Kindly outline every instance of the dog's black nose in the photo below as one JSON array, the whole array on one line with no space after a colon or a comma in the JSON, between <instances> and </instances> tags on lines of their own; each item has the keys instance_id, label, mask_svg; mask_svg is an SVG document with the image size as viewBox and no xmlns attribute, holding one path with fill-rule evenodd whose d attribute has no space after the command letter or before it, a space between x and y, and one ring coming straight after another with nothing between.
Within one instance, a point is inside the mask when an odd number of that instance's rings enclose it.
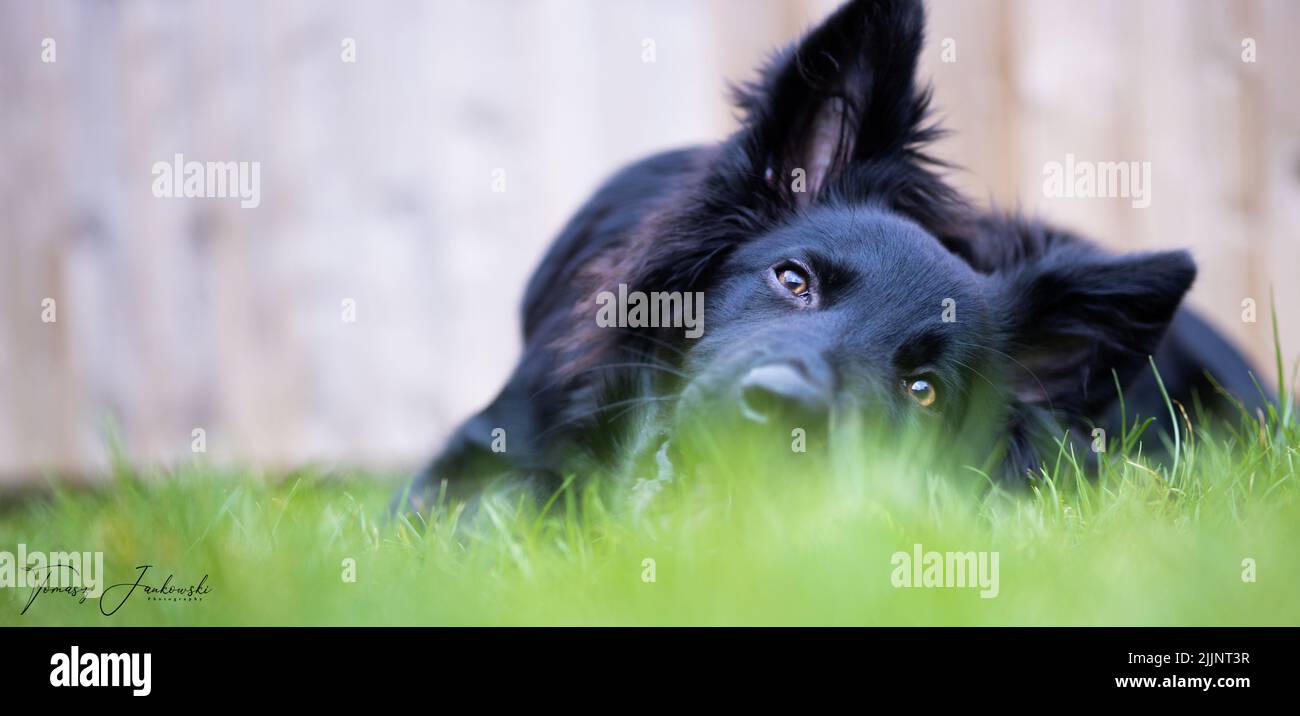
<instances>
[{"instance_id":1,"label":"dog's black nose","mask_svg":"<svg viewBox=\"0 0 1300 716\"><path fill-rule=\"evenodd\" d=\"M798 420L817 419L825 416L829 409L830 395L826 388L814 381L801 369L789 363L777 363L764 365L751 369L742 380L740 386L740 407L742 415L756 422L765 423L775 418Z\"/></svg>"}]
</instances>

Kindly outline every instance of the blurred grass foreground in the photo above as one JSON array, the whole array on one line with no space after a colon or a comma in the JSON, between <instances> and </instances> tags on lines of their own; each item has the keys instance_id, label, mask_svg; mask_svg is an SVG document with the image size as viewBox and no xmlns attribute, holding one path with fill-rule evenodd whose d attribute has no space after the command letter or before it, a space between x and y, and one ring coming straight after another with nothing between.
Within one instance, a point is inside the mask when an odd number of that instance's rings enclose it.
<instances>
[{"instance_id":1,"label":"blurred grass foreground","mask_svg":"<svg viewBox=\"0 0 1300 716\"><path fill-rule=\"evenodd\" d=\"M568 486L543 505L505 499L485 499L470 518L462 505L443 505L422 526L387 514L396 481L305 472L280 479L218 471L196 464L148 476L119 465L111 488L94 492L55 490L0 513L0 551L103 551L103 594L93 599L67 591L0 588L0 625L163 625L1293 625L1300 624L1300 507L1297 468L1300 434L1289 402L1262 416L1243 416L1239 427L1202 423L1180 437L1176 460L1148 461L1140 432L1102 457L1096 477L1088 477L1067 444L1032 489L1008 494L970 468L944 475L925 470L902 449L836 448L822 460L810 453L807 469L767 471L739 457L702 478L677 480L648 495Z\"/></svg>"}]
</instances>

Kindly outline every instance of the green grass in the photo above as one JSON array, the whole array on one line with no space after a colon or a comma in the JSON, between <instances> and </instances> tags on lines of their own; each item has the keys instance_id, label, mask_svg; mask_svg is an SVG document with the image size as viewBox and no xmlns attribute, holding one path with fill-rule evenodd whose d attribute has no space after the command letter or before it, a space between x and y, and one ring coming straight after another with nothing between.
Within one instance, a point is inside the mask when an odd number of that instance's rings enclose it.
<instances>
[{"instance_id":1,"label":"green grass","mask_svg":"<svg viewBox=\"0 0 1300 716\"><path fill-rule=\"evenodd\" d=\"M392 482L305 473L280 481L189 466L162 476L121 471L113 488L92 493L60 492L0 517L0 548L104 550L109 583L132 580L140 563L189 583L208 573L213 591L200 603L151 602L135 596L112 618L60 594L44 595L22 616L28 590L0 589L0 624L1016 624L1300 624L1300 503L1297 487L1297 429L1277 418L1248 430L1182 434L1178 468L1150 467L1134 453L1109 455L1094 483L1082 478L1068 449L1038 491L1023 495L989 494L979 474L937 475L911 468L904 457L848 460L820 471L785 470L768 476L732 470L669 485L638 513L624 497L568 489L544 515L506 501L489 502L473 522L451 510L439 511L423 533L384 518ZM984 600L973 589L899 589L891 586L891 555L920 543L929 551L998 551L1000 594ZM1241 580L1244 558L1256 560L1257 582ZM342 580L344 559L356 560L356 582ZM641 580L646 558L655 559L655 582Z\"/></svg>"},{"instance_id":2,"label":"green grass","mask_svg":"<svg viewBox=\"0 0 1300 716\"><path fill-rule=\"evenodd\" d=\"M788 454L775 462L754 449L719 449L709 473L678 478L644 501L625 491L567 488L544 507L500 497L486 502L473 520L454 506L437 509L423 529L385 515L396 480L308 471L280 478L187 465L162 474L139 473L119 463L109 488L92 491L62 489L0 513L0 550L103 550L109 584L134 580L137 564L154 565L150 584L171 572L179 584L207 575L212 591L200 602L157 602L135 595L114 616L104 617L93 599L83 604L62 594L42 594L24 615L29 590L0 588L0 625L336 625L369 624L460 625L1300 625L1300 430L1289 401L1263 416L1242 416L1239 426L1195 420L1174 404L1160 424L1176 424L1173 459L1147 460L1157 435L1144 416L1130 416L1090 479L1065 441L1033 490L1011 495L996 489L975 469L936 470L919 458L922 446L893 437L881 445L858 439L828 454ZM984 600L974 588L894 588L892 556L917 544L928 550L999 553L999 594ZM356 581L344 581L344 560L355 560ZM1246 558L1255 562L1256 581L1241 578ZM643 581L646 559L654 559L655 581Z\"/></svg>"}]
</instances>

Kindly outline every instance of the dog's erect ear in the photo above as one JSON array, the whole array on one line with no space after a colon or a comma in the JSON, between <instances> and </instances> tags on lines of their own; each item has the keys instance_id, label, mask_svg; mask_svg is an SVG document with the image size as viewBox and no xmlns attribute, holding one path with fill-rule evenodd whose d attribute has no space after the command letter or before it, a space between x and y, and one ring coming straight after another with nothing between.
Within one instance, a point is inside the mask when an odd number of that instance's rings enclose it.
<instances>
[{"instance_id":1,"label":"dog's erect ear","mask_svg":"<svg viewBox=\"0 0 1300 716\"><path fill-rule=\"evenodd\" d=\"M1080 241L1056 244L1009 276L1002 303L1010 324L1011 354L1019 364L1011 369L1014 394L1022 403L1039 404L1077 415L1093 414L1117 398L1113 369L1124 386L1146 365L1196 274L1196 267L1188 252L1178 251L1112 256Z\"/></svg>"},{"instance_id":2,"label":"dog's erect ear","mask_svg":"<svg viewBox=\"0 0 1300 716\"><path fill-rule=\"evenodd\" d=\"M749 164L743 171L763 182L784 201L798 206L810 203L853 162L903 155L935 134L921 127L928 106L928 91L916 89L914 75L923 40L924 14L920 0L855 0L844 5L798 43L777 55L757 82L737 90L737 102L746 117L740 137Z\"/></svg>"}]
</instances>

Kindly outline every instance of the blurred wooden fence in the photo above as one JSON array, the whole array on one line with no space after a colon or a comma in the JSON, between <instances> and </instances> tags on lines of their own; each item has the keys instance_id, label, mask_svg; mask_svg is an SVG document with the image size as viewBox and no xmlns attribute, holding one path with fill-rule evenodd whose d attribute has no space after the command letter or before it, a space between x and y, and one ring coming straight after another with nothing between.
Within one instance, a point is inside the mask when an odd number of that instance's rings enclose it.
<instances>
[{"instance_id":1,"label":"blurred wooden fence","mask_svg":"<svg viewBox=\"0 0 1300 716\"><path fill-rule=\"evenodd\" d=\"M125 2L0 0L0 484L57 472L91 475L107 461L106 426L113 425L131 458L148 464L186 459L201 428L209 459L276 469L308 461L388 467L416 464L465 415L492 396L517 356L517 303L528 273L561 223L597 183L622 163L659 148L722 137L734 120L723 99L726 80L744 79L769 50L828 13L835 3L790 0L518 2L503 0L339 2ZM923 72L935 82L937 104L954 133L937 152L967 168L957 181L976 197L1038 213L1120 248L1191 247L1203 269L1192 300L1259 358L1271 355L1266 298L1275 289L1291 357L1300 343L1300 95L1296 88L1300 2L953 0L934 3ZM1127 200L1044 198L1043 166L1071 154L1087 160L1151 162L1151 207L1135 210ZM150 167L179 153L188 160L260 162L261 205L247 210L231 199L157 199ZM1259 323L1241 321L1241 301L1259 301ZM1241 59L1246 39L1253 41L1255 62ZM348 40L354 41L356 62L343 61Z\"/></svg>"}]
</instances>

